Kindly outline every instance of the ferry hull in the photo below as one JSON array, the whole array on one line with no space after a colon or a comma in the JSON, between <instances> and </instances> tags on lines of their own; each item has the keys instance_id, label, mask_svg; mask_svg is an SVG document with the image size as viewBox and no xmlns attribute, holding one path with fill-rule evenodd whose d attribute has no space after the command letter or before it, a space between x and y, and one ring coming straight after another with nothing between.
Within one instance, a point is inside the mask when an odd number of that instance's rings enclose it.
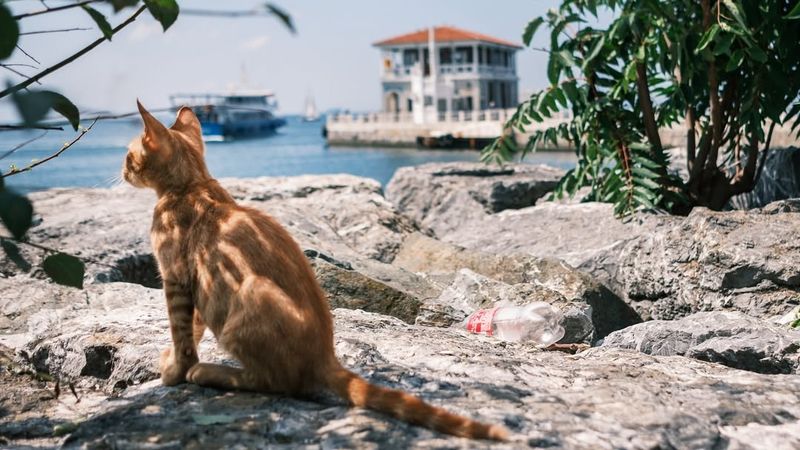
<instances>
[{"instance_id":1,"label":"ferry hull","mask_svg":"<svg viewBox=\"0 0 800 450\"><path fill-rule=\"evenodd\" d=\"M286 120L282 118L273 118L266 120L248 120L225 124L205 122L201 122L202 131L204 139L208 141L219 141L228 139L254 137L271 135L275 133L279 127L286 126Z\"/></svg>"}]
</instances>

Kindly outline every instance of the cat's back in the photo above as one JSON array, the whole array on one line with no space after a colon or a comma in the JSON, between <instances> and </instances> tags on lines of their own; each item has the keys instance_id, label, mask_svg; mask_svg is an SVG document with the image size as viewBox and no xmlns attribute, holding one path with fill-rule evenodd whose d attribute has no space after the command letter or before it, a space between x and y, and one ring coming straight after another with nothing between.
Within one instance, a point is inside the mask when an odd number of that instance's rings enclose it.
<instances>
[{"instance_id":1,"label":"cat's back","mask_svg":"<svg viewBox=\"0 0 800 450\"><path fill-rule=\"evenodd\" d=\"M203 236L198 236L198 241L212 262L216 260L217 264L233 264L243 272L258 277L266 277L292 296L313 297L321 297L321 292L317 288L313 271L300 247L287 230L275 219L265 212L233 202L223 202L212 206L202 226L197 227Z\"/></svg>"}]
</instances>

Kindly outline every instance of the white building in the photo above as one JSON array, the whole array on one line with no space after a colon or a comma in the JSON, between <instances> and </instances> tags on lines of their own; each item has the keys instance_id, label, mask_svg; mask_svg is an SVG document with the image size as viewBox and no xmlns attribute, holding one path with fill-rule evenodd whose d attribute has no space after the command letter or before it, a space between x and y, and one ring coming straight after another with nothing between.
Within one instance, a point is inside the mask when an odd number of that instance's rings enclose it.
<instances>
[{"instance_id":1,"label":"white building","mask_svg":"<svg viewBox=\"0 0 800 450\"><path fill-rule=\"evenodd\" d=\"M518 102L518 78L516 74L515 53L522 47L514 43L478 33L447 26L439 26L382 40L373 44L381 50L381 78L383 90L383 112L409 117L416 123L431 123L459 113L516 107Z\"/></svg>"}]
</instances>

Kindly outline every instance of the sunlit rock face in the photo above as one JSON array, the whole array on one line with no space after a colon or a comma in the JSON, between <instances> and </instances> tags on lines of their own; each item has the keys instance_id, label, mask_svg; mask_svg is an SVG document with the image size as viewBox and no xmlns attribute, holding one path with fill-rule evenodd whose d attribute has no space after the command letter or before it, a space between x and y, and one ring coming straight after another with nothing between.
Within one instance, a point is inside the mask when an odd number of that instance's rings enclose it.
<instances>
[{"instance_id":1,"label":"sunlit rock face","mask_svg":"<svg viewBox=\"0 0 800 450\"><path fill-rule=\"evenodd\" d=\"M514 174L429 168L414 176L482 180L448 185L446 199L420 217L418 209L387 201L377 182L348 175L222 180L238 201L270 213L288 228L305 252L334 310L337 352L343 363L375 383L405 390L434 404L483 421L501 423L512 431L512 442L494 444L449 437L367 411L349 408L326 392L305 400L262 394L224 392L188 385L161 387L156 359L170 341L163 294L148 238L154 194L125 187L110 189L59 189L31 194L41 222L31 230L30 240L89 259L84 290L54 285L38 267L44 253L21 244L18 254L0 260L0 447L31 446L77 448L293 447L356 448L507 448L540 447L569 449L622 448L800 448L799 333L770 320L795 306L800 270L800 216L794 199L771 204L760 210L717 213L699 209L686 218L639 214L625 223L615 218L607 204L546 202L514 193L535 191L525 172ZM576 355L546 351L527 343L510 343L467 333L459 324L474 309L544 300L565 312L566 341L592 343L595 347ZM208 333L200 345L201 360L235 364ZM509 192L524 199L512 204L491 192ZM422 186L408 198L425 195Z\"/></svg>"}]
</instances>

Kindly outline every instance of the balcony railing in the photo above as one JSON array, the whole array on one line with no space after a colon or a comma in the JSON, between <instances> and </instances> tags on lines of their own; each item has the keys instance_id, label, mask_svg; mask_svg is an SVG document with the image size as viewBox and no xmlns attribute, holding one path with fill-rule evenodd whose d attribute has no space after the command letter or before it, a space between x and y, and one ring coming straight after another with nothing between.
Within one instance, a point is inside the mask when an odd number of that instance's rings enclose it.
<instances>
[{"instance_id":1,"label":"balcony railing","mask_svg":"<svg viewBox=\"0 0 800 450\"><path fill-rule=\"evenodd\" d=\"M515 109L492 109L488 110L468 111L431 112L425 114L424 123L451 122L457 123L466 122L489 122L506 121L515 111ZM332 123L414 123L414 114L407 112L396 113L378 112L377 113L347 114L343 113L330 116L328 120Z\"/></svg>"},{"instance_id":2,"label":"balcony railing","mask_svg":"<svg viewBox=\"0 0 800 450\"><path fill-rule=\"evenodd\" d=\"M445 64L438 66L438 72L440 75L455 74L466 74L475 73L484 75L499 76L515 75L515 69L512 67L471 64ZM420 74L415 66L395 66L395 67L384 69L382 73L384 78L405 78ZM426 73L425 78L431 75Z\"/></svg>"}]
</instances>

